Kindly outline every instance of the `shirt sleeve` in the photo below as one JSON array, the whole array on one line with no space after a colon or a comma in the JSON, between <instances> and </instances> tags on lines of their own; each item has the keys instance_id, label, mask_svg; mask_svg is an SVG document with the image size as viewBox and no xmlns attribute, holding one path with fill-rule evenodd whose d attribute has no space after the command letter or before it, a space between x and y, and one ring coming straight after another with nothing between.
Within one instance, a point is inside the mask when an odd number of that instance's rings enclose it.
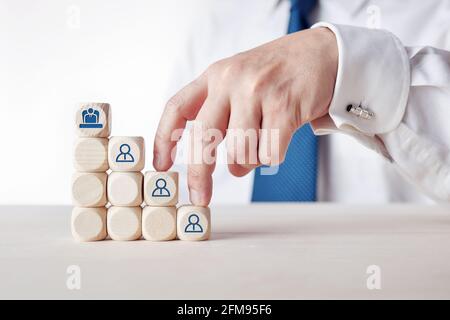
<instances>
[{"instance_id":1,"label":"shirt sleeve","mask_svg":"<svg viewBox=\"0 0 450 320\"><path fill-rule=\"evenodd\" d=\"M417 186L426 194L438 201L450 202L450 52L428 47L416 48L403 46L399 39L388 31L319 22L312 27L327 27L335 34L339 53L338 71L333 96L329 110L329 114L311 123L315 134L320 135L341 132L352 136L367 147L379 153L392 163L405 178Z\"/></svg>"}]
</instances>

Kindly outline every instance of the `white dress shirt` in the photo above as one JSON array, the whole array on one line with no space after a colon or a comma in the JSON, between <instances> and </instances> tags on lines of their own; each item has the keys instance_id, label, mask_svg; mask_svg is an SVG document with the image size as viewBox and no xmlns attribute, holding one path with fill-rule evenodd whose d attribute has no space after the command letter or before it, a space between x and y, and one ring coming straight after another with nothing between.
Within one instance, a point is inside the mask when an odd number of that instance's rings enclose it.
<instances>
[{"instance_id":1,"label":"white dress shirt","mask_svg":"<svg viewBox=\"0 0 450 320\"><path fill-rule=\"evenodd\" d=\"M323 21L313 27L327 27L335 33L339 52L338 74L329 114L313 123L314 132L319 135L318 200L357 203L416 202L450 201L450 44L450 1L433 0L429 1L412 0L397 2L387 0L371 1L348 0L344 1L321 0L311 18L312 22ZM289 1L234 1L212 1L202 14L204 18L200 23L194 23L191 38L177 68L171 93L197 75L213 61L253 47L281 36L286 32L289 15ZM219 150L219 162L214 175L214 188L213 203L241 203L250 201L254 175L238 179L228 174L224 156L224 147ZM346 109L349 105L371 113L370 120ZM175 169L186 172L181 159ZM187 201L187 194L181 193L182 201Z\"/></svg>"}]
</instances>

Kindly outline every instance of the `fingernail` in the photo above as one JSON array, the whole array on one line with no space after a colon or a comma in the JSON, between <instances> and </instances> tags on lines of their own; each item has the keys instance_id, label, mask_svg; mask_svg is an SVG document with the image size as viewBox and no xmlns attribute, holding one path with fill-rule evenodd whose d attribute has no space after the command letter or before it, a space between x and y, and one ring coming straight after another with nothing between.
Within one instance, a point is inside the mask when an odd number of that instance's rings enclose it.
<instances>
[{"instance_id":1,"label":"fingernail","mask_svg":"<svg viewBox=\"0 0 450 320\"><path fill-rule=\"evenodd\" d=\"M197 190L192 189L190 190L190 194L191 202L195 205L200 205L201 203L201 195Z\"/></svg>"}]
</instances>

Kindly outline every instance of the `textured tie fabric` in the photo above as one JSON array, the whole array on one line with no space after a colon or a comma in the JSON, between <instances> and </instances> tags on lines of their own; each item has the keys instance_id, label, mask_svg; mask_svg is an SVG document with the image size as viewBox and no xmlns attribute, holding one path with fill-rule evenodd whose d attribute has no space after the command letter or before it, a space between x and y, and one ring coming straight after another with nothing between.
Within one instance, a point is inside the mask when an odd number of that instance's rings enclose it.
<instances>
[{"instance_id":1,"label":"textured tie fabric","mask_svg":"<svg viewBox=\"0 0 450 320\"><path fill-rule=\"evenodd\" d=\"M265 170L261 171L258 167L255 171L252 199L253 202L298 201L316 201L317 171L317 139L313 133L310 125L305 125L296 131L289 146L284 162L280 165L276 174L270 175L264 174ZM291 7L288 33L295 32L309 27L307 17L316 4L317 0L291 0Z\"/></svg>"}]
</instances>

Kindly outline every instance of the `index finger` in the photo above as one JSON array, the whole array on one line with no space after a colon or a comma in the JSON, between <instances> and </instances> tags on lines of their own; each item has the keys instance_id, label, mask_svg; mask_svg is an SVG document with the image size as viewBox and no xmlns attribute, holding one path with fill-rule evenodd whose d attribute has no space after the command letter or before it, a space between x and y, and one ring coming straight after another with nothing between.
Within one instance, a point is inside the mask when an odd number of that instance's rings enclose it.
<instances>
[{"instance_id":1,"label":"index finger","mask_svg":"<svg viewBox=\"0 0 450 320\"><path fill-rule=\"evenodd\" d=\"M158 171L166 171L173 165L172 152L176 149L177 140L173 138L173 133L179 129L184 130L187 121L195 119L207 96L207 83L205 74L201 76L187 85L171 98L167 103L160 119L154 142L154 152L153 162L154 168Z\"/></svg>"}]
</instances>

